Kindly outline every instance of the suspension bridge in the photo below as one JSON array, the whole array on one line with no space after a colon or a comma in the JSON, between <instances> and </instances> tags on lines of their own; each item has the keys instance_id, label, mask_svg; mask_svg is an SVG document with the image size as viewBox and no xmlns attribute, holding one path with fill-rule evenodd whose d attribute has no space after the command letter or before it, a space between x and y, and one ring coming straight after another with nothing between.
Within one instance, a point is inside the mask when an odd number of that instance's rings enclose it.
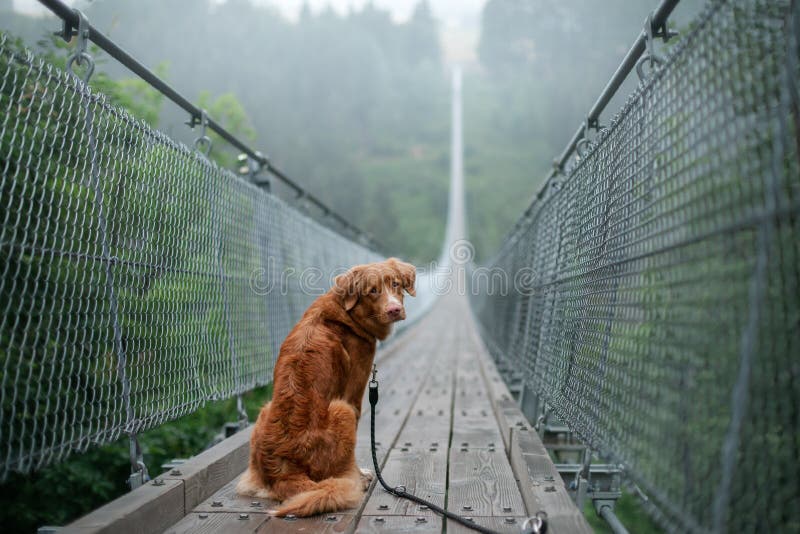
<instances>
[{"instance_id":1,"label":"suspension bridge","mask_svg":"<svg viewBox=\"0 0 800 534\"><path fill-rule=\"evenodd\" d=\"M464 201L460 75L453 78L451 175L446 237L438 270L420 270L407 324L376 355L381 394L375 421L378 458L386 480L497 532L520 532L527 519L539 515L552 533L591 532L582 510L589 505L617 532L625 532L614 505L626 488L667 532L800 532L800 357L800 91L800 4L794 0L712 0L686 32L675 38L666 23L678 0L664 0L655 8L620 65L491 263L474 266L467 240L469 213ZM39 532L467 532L466 528L372 485L358 508L306 519L269 517L272 501L238 497L232 488L247 465L250 430L244 411L229 438L162 473L145 463L136 435L202 407L270 383L279 345L301 313L324 287L285 274L314 269L326 275L384 257L375 241L230 133L59 0L41 0L64 21L63 36L78 42L64 72L0 37L0 219L0 478L27 473L125 436L130 441L131 492L72 523ZM195 148L182 145L131 116L89 85L92 41L187 111L200 132ZM210 130L243 152L248 164L243 177L221 168L207 158ZM313 215L270 193L268 176L285 183L317 211ZM638 75L640 84L620 110L605 110L627 76ZM371 466L367 415L358 428L357 460L362 467Z\"/></svg>"}]
</instances>

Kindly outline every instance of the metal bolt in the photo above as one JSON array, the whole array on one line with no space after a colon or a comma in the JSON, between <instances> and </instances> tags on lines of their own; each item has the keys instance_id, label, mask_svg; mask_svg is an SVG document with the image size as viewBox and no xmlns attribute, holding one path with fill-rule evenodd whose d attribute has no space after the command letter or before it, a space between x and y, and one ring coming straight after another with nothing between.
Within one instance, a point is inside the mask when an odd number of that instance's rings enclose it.
<instances>
[{"instance_id":1,"label":"metal bolt","mask_svg":"<svg viewBox=\"0 0 800 534\"><path fill-rule=\"evenodd\" d=\"M467 517L463 517L463 519L470 522L474 522L474 519L472 517L466 516Z\"/></svg>"},{"instance_id":2,"label":"metal bolt","mask_svg":"<svg viewBox=\"0 0 800 534\"><path fill-rule=\"evenodd\" d=\"M409 450L408 447L402 447L401 450L403 452L407 452Z\"/></svg>"},{"instance_id":3,"label":"metal bolt","mask_svg":"<svg viewBox=\"0 0 800 534\"><path fill-rule=\"evenodd\" d=\"M412 445L412 443L410 442L406 442L403 444L407 447L411 447Z\"/></svg>"},{"instance_id":4,"label":"metal bolt","mask_svg":"<svg viewBox=\"0 0 800 534\"><path fill-rule=\"evenodd\" d=\"M208 514L206 513L200 513L199 516L200 519L206 519L208 516Z\"/></svg>"},{"instance_id":5,"label":"metal bolt","mask_svg":"<svg viewBox=\"0 0 800 534\"><path fill-rule=\"evenodd\" d=\"M556 492L556 490L555 486L549 486L545 487L545 492Z\"/></svg>"},{"instance_id":6,"label":"metal bolt","mask_svg":"<svg viewBox=\"0 0 800 534\"><path fill-rule=\"evenodd\" d=\"M438 447L439 445L439 443L437 442L432 442L431 445L433 447Z\"/></svg>"},{"instance_id":7,"label":"metal bolt","mask_svg":"<svg viewBox=\"0 0 800 534\"><path fill-rule=\"evenodd\" d=\"M495 452L495 448L492 446L493 447L489 447L488 451L491 452Z\"/></svg>"},{"instance_id":8,"label":"metal bolt","mask_svg":"<svg viewBox=\"0 0 800 534\"><path fill-rule=\"evenodd\" d=\"M382 504L378 506L379 511L380 510L388 510L389 508L389 506L385 504Z\"/></svg>"},{"instance_id":9,"label":"metal bolt","mask_svg":"<svg viewBox=\"0 0 800 534\"><path fill-rule=\"evenodd\" d=\"M293 514L289 514L284 517L285 522L286 521L294 521L298 518Z\"/></svg>"},{"instance_id":10,"label":"metal bolt","mask_svg":"<svg viewBox=\"0 0 800 534\"><path fill-rule=\"evenodd\" d=\"M258 501L252 501L250 504L251 507L258 507L262 505L262 503Z\"/></svg>"},{"instance_id":11,"label":"metal bolt","mask_svg":"<svg viewBox=\"0 0 800 534\"><path fill-rule=\"evenodd\" d=\"M493 442L491 442L487 445L490 447L495 447L495 443Z\"/></svg>"},{"instance_id":12,"label":"metal bolt","mask_svg":"<svg viewBox=\"0 0 800 534\"><path fill-rule=\"evenodd\" d=\"M468 451L467 447L463 447L459 450L462 452L466 452Z\"/></svg>"},{"instance_id":13,"label":"metal bolt","mask_svg":"<svg viewBox=\"0 0 800 534\"><path fill-rule=\"evenodd\" d=\"M223 505L222 501L216 500L212 502L211 506L214 507L222 507Z\"/></svg>"},{"instance_id":14,"label":"metal bolt","mask_svg":"<svg viewBox=\"0 0 800 534\"><path fill-rule=\"evenodd\" d=\"M325 521L330 522L334 522L337 520L337 516L333 515L331 515L326 517Z\"/></svg>"},{"instance_id":15,"label":"metal bolt","mask_svg":"<svg viewBox=\"0 0 800 534\"><path fill-rule=\"evenodd\" d=\"M182 472L178 469L173 469L170 471L170 475L173 476L181 476L182 474Z\"/></svg>"},{"instance_id":16,"label":"metal bolt","mask_svg":"<svg viewBox=\"0 0 800 534\"><path fill-rule=\"evenodd\" d=\"M419 508L420 511L425 511L429 510L429 507L426 505L420 505Z\"/></svg>"},{"instance_id":17,"label":"metal bolt","mask_svg":"<svg viewBox=\"0 0 800 534\"><path fill-rule=\"evenodd\" d=\"M249 514L247 513L240 513L238 519L241 520L245 520L249 519Z\"/></svg>"},{"instance_id":18,"label":"metal bolt","mask_svg":"<svg viewBox=\"0 0 800 534\"><path fill-rule=\"evenodd\" d=\"M376 523L381 523L385 522L385 519L382 517L376 517L375 520Z\"/></svg>"},{"instance_id":19,"label":"metal bolt","mask_svg":"<svg viewBox=\"0 0 800 534\"><path fill-rule=\"evenodd\" d=\"M152 481L152 485L155 486L161 486L165 485L165 484L164 480L160 478L157 478Z\"/></svg>"},{"instance_id":20,"label":"metal bolt","mask_svg":"<svg viewBox=\"0 0 800 534\"><path fill-rule=\"evenodd\" d=\"M428 520L424 517L417 517L416 520L417 523L426 523L427 521Z\"/></svg>"},{"instance_id":21,"label":"metal bolt","mask_svg":"<svg viewBox=\"0 0 800 534\"><path fill-rule=\"evenodd\" d=\"M503 509L504 512L506 513L510 513L512 511L512 507L508 506L504 506Z\"/></svg>"},{"instance_id":22,"label":"metal bolt","mask_svg":"<svg viewBox=\"0 0 800 534\"><path fill-rule=\"evenodd\" d=\"M468 447L468 442L462 442L461 445L463 447Z\"/></svg>"},{"instance_id":23,"label":"metal bolt","mask_svg":"<svg viewBox=\"0 0 800 534\"><path fill-rule=\"evenodd\" d=\"M546 476L544 478L545 481L554 481L554 476L550 475Z\"/></svg>"},{"instance_id":24,"label":"metal bolt","mask_svg":"<svg viewBox=\"0 0 800 534\"><path fill-rule=\"evenodd\" d=\"M430 452L436 452L437 450L437 448L436 447L432 447L428 450L430 450Z\"/></svg>"},{"instance_id":25,"label":"metal bolt","mask_svg":"<svg viewBox=\"0 0 800 534\"><path fill-rule=\"evenodd\" d=\"M474 508L470 505L466 505L462 506L462 508L464 511L472 511L473 509Z\"/></svg>"},{"instance_id":26,"label":"metal bolt","mask_svg":"<svg viewBox=\"0 0 800 534\"><path fill-rule=\"evenodd\" d=\"M511 517L506 517L505 519L505 523L508 524L515 524L516 522L515 518Z\"/></svg>"}]
</instances>

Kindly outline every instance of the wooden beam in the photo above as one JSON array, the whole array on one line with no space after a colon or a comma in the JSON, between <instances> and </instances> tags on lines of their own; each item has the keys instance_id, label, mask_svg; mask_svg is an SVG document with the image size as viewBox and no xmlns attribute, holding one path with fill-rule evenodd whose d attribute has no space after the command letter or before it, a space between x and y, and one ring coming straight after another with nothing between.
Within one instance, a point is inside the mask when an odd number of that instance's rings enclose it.
<instances>
[{"instance_id":1,"label":"wooden beam","mask_svg":"<svg viewBox=\"0 0 800 534\"><path fill-rule=\"evenodd\" d=\"M111 502L59 530L59 534L65 533L140 534L162 532L185 516L184 504L183 482L178 480L164 481L164 485L156 486L150 482Z\"/></svg>"},{"instance_id":2,"label":"wooden beam","mask_svg":"<svg viewBox=\"0 0 800 534\"><path fill-rule=\"evenodd\" d=\"M59 532L126 534L162 532L179 521L196 506L242 472L247 466L249 451L249 440L252 430L252 425L177 467L181 474L157 477L164 485L157 485L151 481L92 512L58 531Z\"/></svg>"},{"instance_id":3,"label":"wooden beam","mask_svg":"<svg viewBox=\"0 0 800 534\"><path fill-rule=\"evenodd\" d=\"M201 453L176 467L179 474L174 474L170 471L161 476L166 481L176 480L184 482L184 510L186 514L200 503L244 471L247 467L249 459L249 443L253 425L240 431L211 448Z\"/></svg>"}]
</instances>

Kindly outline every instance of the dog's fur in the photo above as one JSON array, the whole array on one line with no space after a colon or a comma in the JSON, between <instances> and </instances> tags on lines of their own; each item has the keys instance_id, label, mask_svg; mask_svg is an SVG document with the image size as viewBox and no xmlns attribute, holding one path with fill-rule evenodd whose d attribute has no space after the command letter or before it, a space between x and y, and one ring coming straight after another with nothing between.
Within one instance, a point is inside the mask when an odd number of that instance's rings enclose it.
<instances>
[{"instance_id":1,"label":"dog's fur","mask_svg":"<svg viewBox=\"0 0 800 534\"><path fill-rule=\"evenodd\" d=\"M282 501L280 506L269 513L278 516L294 515L299 517L355 507L372 480L371 472L357 468L355 457L356 432L365 388L370 375L377 341L387 338L394 322L405 318L403 290L414 296L415 270L412 265L391 258L383 262L356 266L336 278L334 287L311 305L283 343L275 366L273 400L262 408L252 434L249 467L236 486L239 494Z\"/></svg>"}]
</instances>

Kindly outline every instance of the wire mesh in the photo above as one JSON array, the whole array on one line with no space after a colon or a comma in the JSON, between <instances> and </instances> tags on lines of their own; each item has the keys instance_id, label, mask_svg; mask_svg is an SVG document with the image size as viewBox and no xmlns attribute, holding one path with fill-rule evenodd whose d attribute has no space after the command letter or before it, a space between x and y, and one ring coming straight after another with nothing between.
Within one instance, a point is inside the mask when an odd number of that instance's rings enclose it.
<instances>
[{"instance_id":1,"label":"wire mesh","mask_svg":"<svg viewBox=\"0 0 800 534\"><path fill-rule=\"evenodd\" d=\"M784 0L712 1L668 54L665 63L651 72L611 123L526 212L491 265L494 270L513 274L528 268L532 274L523 285L505 295L482 285L472 304L494 356L521 373L527 387L599 454L620 464L649 497L661 525L672 532L787 532L800 530L800 483L797 478L800 439L800 178L798 66L799 2Z\"/></svg>"},{"instance_id":2,"label":"wire mesh","mask_svg":"<svg viewBox=\"0 0 800 534\"><path fill-rule=\"evenodd\" d=\"M193 411L209 400L226 398L270 382L279 344L312 300L328 287L331 277L354 264L381 259L376 253L352 242L134 118L79 81L14 45L7 36L0 36L0 207L0 406L0 480L11 471L28 471L125 434L134 434Z\"/></svg>"}]
</instances>

